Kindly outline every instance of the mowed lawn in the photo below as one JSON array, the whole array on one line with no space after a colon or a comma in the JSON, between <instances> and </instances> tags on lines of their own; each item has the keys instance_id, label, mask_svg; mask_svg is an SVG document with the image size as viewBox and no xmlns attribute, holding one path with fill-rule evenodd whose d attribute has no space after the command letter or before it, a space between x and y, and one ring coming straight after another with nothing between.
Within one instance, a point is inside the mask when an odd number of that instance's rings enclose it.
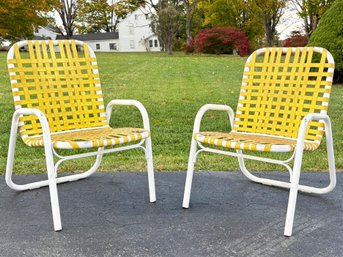
<instances>
[{"instance_id":1,"label":"mowed lawn","mask_svg":"<svg viewBox=\"0 0 343 257\"><path fill-rule=\"evenodd\" d=\"M156 170L186 170L194 118L199 108L205 103L227 104L236 109L237 102L244 63L246 59L236 56L187 56L179 52L173 56L168 56L163 53L97 53L104 96L106 104L112 99L136 99L143 103L149 113L153 146L154 165ZM11 117L14 110L6 65L6 53L0 53L0 110L0 174L5 172ZM332 120L334 133L336 165L339 170L343 170L343 85L335 85L332 94L329 112ZM131 151L105 155L100 171L144 171L146 167L144 155L141 150ZM45 172L45 163L43 149L27 147L19 140L17 147L15 167L15 173L40 173ZM200 155L196 170L225 170L238 171L238 163L235 158L216 155L206 153ZM115 107L112 117L112 126L137 127L141 126L140 114L134 107ZM305 154L305 159L303 165L304 170L318 171L327 170L326 151L324 143L314 154ZM229 130L228 119L224 113L211 111L207 114L202 125L203 129L225 131ZM59 169L63 172L83 171L89 167L94 159L90 158L66 163ZM248 167L254 170L282 170L282 167L256 162L249 162ZM269 157L289 158L288 154L279 155L269 154Z\"/></svg>"}]
</instances>

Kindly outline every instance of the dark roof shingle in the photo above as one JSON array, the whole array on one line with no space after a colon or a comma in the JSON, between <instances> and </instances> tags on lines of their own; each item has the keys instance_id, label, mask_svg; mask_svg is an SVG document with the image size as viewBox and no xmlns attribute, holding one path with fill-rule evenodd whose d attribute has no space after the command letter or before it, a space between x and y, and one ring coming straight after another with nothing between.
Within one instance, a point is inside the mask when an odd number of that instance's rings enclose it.
<instances>
[{"instance_id":1,"label":"dark roof shingle","mask_svg":"<svg viewBox=\"0 0 343 257\"><path fill-rule=\"evenodd\" d=\"M117 32L109 32L105 33L92 33L80 35L73 35L72 38L76 40L85 41L103 40L110 39L119 39L119 33ZM55 39L64 39L66 38L62 35L57 35L57 38Z\"/></svg>"}]
</instances>

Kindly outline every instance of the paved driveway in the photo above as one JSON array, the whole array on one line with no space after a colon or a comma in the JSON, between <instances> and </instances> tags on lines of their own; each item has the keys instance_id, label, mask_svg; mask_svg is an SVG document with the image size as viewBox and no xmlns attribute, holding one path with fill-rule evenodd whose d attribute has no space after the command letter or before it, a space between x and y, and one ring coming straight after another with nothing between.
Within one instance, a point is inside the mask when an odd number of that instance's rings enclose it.
<instances>
[{"instance_id":1,"label":"paved driveway","mask_svg":"<svg viewBox=\"0 0 343 257\"><path fill-rule=\"evenodd\" d=\"M121 172L123 173L98 173L87 179L81 181L59 185L59 191L63 230L59 232L53 232L50 204L47 188L18 193L5 186L4 176L0 180L0 256L162 256L300 256L304 256L343 257L343 173L339 173L337 186L333 192L323 195L299 194L293 236L289 238L282 236L288 197L288 190L259 185L249 181L239 172L195 172L190 209L186 210L181 208L185 172L156 172L157 196L157 203L148 203L147 182L146 173ZM325 185L327 173L303 173L302 180L314 185ZM45 178L41 176L16 176L17 182ZM270 173L274 176L286 178L287 173Z\"/></svg>"}]
</instances>

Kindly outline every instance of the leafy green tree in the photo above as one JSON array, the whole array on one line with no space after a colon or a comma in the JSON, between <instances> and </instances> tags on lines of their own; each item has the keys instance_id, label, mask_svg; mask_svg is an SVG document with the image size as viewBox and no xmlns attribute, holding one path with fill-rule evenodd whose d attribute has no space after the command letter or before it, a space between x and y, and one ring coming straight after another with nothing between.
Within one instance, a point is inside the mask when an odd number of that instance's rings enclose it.
<instances>
[{"instance_id":1,"label":"leafy green tree","mask_svg":"<svg viewBox=\"0 0 343 257\"><path fill-rule=\"evenodd\" d=\"M58 4L56 0L34 0L36 1L28 0L0 0L0 38L4 39L13 40L18 40L24 38L29 38L33 37L33 27L43 26L47 24L49 17L47 13L52 10L54 6Z\"/></svg>"},{"instance_id":2,"label":"leafy green tree","mask_svg":"<svg viewBox=\"0 0 343 257\"><path fill-rule=\"evenodd\" d=\"M298 11L298 15L303 19L304 23L304 30L308 39L309 39L312 33L316 28L317 27L320 20L320 19L328 8L333 4L335 0L291 0L294 5L297 9Z\"/></svg>"},{"instance_id":3,"label":"leafy green tree","mask_svg":"<svg viewBox=\"0 0 343 257\"><path fill-rule=\"evenodd\" d=\"M256 6L254 5L254 1L238 0L200 0L198 5L198 9L202 12L203 20L203 27L222 27L231 26L236 27L244 31L248 37L251 44L251 48L255 49L260 46L264 33L263 19L257 14Z\"/></svg>"},{"instance_id":4,"label":"leafy green tree","mask_svg":"<svg viewBox=\"0 0 343 257\"><path fill-rule=\"evenodd\" d=\"M319 46L328 49L334 57L335 61L336 68L335 73L335 82L343 82L343 27L343 0L337 0L325 13L322 17L320 21L316 30L312 34L310 39L309 46Z\"/></svg>"},{"instance_id":5,"label":"leafy green tree","mask_svg":"<svg viewBox=\"0 0 343 257\"><path fill-rule=\"evenodd\" d=\"M115 31L117 25L120 20L124 18L130 13L136 9L139 2L130 0L121 0L114 2L110 3L106 0L94 0L90 1L86 0L78 0L77 20L79 25L77 25L78 32L83 33L91 33L104 31L107 32Z\"/></svg>"},{"instance_id":6,"label":"leafy green tree","mask_svg":"<svg viewBox=\"0 0 343 257\"><path fill-rule=\"evenodd\" d=\"M161 44L166 52L171 55L173 51L173 47L175 40L176 35L179 33L180 27L180 13L173 4L167 4L160 7L156 14L152 16L152 20L151 25L152 31L157 35L159 39Z\"/></svg>"},{"instance_id":7,"label":"leafy green tree","mask_svg":"<svg viewBox=\"0 0 343 257\"><path fill-rule=\"evenodd\" d=\"M273 46L277 32L276 30L276 26L277 26L283 13L285 6L287 0L255 0L250 2L253 4L251 6L254 13L254 14L262 20L265 32L265 36L267 45L269 46Z\"/></svg>"},{"instance_id":8,"label":"leafy green tree","mask_svg":"<svg viewBox=\"0 0 343 257\"><path fill-rule=\"evenodd\" d=\"M193 15L195 10L197 6L198 0L184 0L184 2L186 13L186 28L185 26L186 32L186 47L191 45L192 44L192 40L191 29Z\"/></svg>"}]
</instances>

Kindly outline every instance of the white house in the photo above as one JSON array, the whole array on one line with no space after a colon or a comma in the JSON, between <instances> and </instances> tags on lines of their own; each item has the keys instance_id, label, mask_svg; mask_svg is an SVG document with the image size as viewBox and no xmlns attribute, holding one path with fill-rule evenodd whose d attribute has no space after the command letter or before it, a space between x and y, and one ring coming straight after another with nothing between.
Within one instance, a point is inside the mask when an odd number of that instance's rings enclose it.
<instances>
[{"instance_id":1,"label":"white house","mask_svg":"<svg viewBox=\"0 0 343 257\"><path fill-rule=\"evenodd\" d=\"M152 13L144 7L142 6L130 14L117 25L117 32L97 33L78 35L74 35L73 38L82 41L87 42L94 51L99 52L134 52L157 51L161 51L160 43L157 36L152 31L150 26ZM54 39L63 39L63 36L57 35Z\"/></svg>"},{"instance_id":2,"label":"white house","mask_svg":"<svg viewBox=\"0 0 343 257\"><path fill-rule=\"evenodd\" d=\"M47 28L43 27L38 27L38 28L34 30L34 39L56 39L58 33L52 31Z\"/></svg>"}]
</instances>

